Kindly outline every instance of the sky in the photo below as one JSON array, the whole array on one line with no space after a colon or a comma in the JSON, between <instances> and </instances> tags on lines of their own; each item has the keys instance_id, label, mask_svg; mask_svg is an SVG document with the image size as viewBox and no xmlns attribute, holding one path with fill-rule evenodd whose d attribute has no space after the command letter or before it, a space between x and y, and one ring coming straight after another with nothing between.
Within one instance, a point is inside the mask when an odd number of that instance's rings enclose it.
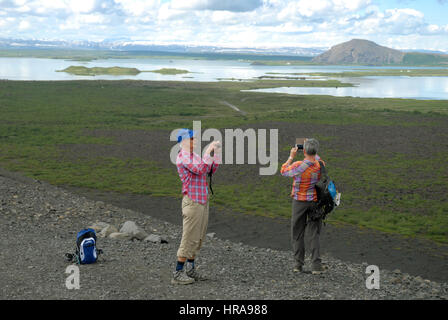
<instances>
[{"instance_id":1,"label":"sky","mask_svg":"<svg viewBox=\"0 0 448 320\"><path fill-rule=\"evenodd\" d=\"M0 0L0 38L52 40L81 40L96 41L111 40L135 42L143 44L169 44L267 48L278 47L329 47L355 38L370 40L382 45L397 49L420 49L448 51L448 0L263 0Z\"/></svg>"}]
</instances>

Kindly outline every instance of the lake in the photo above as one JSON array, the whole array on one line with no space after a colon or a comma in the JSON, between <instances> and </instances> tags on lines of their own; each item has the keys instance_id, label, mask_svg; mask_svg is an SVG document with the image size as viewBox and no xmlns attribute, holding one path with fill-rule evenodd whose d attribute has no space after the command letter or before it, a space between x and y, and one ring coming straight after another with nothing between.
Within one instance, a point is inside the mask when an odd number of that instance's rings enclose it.
<instances>
[{"instance_id":1,"label":"lake","mask_svg":"<svg viewBox=\"0 0 448 320\"><path fill-rule=\"evenodd\" d=\"M147 59L107 59L82 62L58 59L18 58L0 58L0 79L17 80L95 80L99 79L114 80L128 79L141 80L209 81L219 81L219 79L251 79L271 73L312 73L317 72L334 73L360 69L360 66L253 66L247 62L235 60L166 59L159 58ZM311 94L343 96L391 98L430 99L439 99L448 100L448 77L408 77L404 76L382 77L374 77L348 78L335 78L342 81L356 84L356 87L322 88L285 87L253 90L253 91L272 92L306 95ZM114 76L110 75L90 76L78 76L56 71L64 69L72 65L91 67L110 67L114 66L136 68L142 71L154 70L164 68L173 68L189 70L190 74L165 75L149 72L141 73L134 76ZM406 69L419 69L408 67L363 67L361 69L385 69L389 68Z\"/></svg>"},{"instance_id":2,"label":"lake","mask_svg":"<svg viewBox=\"0 0 448 320\"><path fill-rule=\"evenodd\" d=\"M321 88L317 87L285 87L249 90L242 90L247 91L279 93L295 94L300 95L320 95L345 96L371 98L399 98L429 100L448 100L448 77L415 77L393 76L385 77L371 76L373 77L351 78L344 78L343 82L355 83L356 87Z\"/></svg>"}]
</instances>

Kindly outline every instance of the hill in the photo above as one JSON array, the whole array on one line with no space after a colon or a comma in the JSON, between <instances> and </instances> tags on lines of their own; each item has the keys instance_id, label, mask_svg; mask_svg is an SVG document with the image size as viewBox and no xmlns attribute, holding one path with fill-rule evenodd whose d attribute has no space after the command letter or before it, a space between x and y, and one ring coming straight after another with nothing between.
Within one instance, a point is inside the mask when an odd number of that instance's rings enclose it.
<instances>
[{"instance_id":1,"label":"hill","mask_svg":"<svg viewBox=\"0 0 448 320\"><path fill-rule=\"evenodd\" d=\"M317 63L340 64L366 64L371 65L394 64L402 63L405 53L379 45L371 41L358 39L353 39L353 40L333 46L331 49L316 57L312 61Z\"/></svg>"},{"instance_id":2,"label":"hill","mask_svg":"<svg viewBox=\"0 0 448 320\"><path fill-rule=\"evenodd\" d=\"M354 39L334 46L329 50L313 58L311 62L322 64L349 64L372 65L408 65L412 66L433 65L444 65L448 66L448 55L433 53L404 52L379 45L371 41L359 39Z\"/></svg>"}]
</instances>

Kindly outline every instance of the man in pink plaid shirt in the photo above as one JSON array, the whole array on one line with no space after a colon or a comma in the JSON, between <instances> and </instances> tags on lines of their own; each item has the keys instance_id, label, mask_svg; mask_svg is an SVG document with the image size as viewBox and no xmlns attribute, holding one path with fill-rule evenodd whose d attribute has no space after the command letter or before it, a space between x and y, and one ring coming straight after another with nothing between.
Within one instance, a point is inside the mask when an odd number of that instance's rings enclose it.
<instances>
[{"instance_id":1,"label":"man in pink plaid shirt","mask_svg":"<svg viewBox=\"0 0 448 320\"><path fill-rule=\"evenodd\" d=\"M199 280L205 280L205 278L201 277L196 270L195 265L195 258L203 244L206 234L208 223L209 208L207 174L215 172L220 162L219 153L216 151L219 147L219 142L217 141L210 144L202 159L199 155L193 152L196 142L193 130L181 129L178 133L178 141L181 145L181 150L177 157L176 163L179 176L182 182L182 192L183 196L182 205L183 230L181 243L177 252L177 265L172 280L172 284L189 284ZM215 151L212 158L210 155L211 151ZM184 268L185 262L187 262L186 268Z\"/></svg>"}]
</instances>

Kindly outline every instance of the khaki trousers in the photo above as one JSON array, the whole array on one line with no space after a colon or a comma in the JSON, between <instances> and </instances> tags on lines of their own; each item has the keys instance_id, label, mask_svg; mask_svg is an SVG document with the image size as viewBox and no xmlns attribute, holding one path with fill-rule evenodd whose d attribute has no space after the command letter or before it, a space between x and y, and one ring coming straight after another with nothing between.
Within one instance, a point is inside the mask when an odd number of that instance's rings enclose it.
<instances>
[{"instance_id":1,"label":"khaki trousers","mask_svg":"<svg viewBox=\"0 0 448 320\"><path fill-rule=\"evenodd\" d=\"M177 252L177 256L189 259L196 257L205 239L208 224L209 210L209 202L202 204L195 202L186 195L183 197L182 204L183 230L180 246Z\"/></svg>"}]
</instances>

